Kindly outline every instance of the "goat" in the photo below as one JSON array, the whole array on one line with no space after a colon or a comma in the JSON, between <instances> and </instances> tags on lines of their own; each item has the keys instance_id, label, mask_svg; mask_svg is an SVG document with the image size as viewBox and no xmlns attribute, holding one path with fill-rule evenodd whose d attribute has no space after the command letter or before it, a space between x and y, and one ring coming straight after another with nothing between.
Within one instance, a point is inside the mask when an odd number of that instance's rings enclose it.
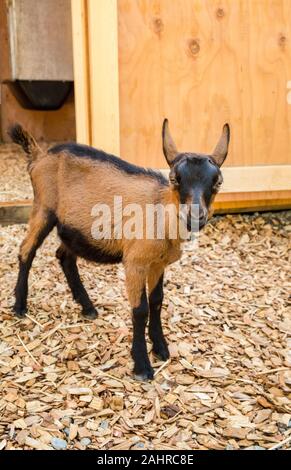
<instances>
[{"instance_id":1,"label":"goat","mask_svg":"<svg viewBox=\"0 0 291 470\"><path fill-rule=\"evenodd\" d=\"M134 375L141 380L152 380L153 370L148 356L145 335L146 326L149 316L149 336L153 344L153 353L162 360L169 359L169 350L162 331L161 312L163 297L163 279L165 267L181 257L182 238L170 239L167 232L164 239L136 239L116 238L94 240L91 230L92 222L91 209L97 203L105 203L112 207L114 195L121 195L126 203L136 203L144 207L147 203L172 204L176 207L181 203L187 206L186 222L188 229L193 218L190 205L196 203L199 207L198 221L200 229L204 227L210 215L212 202L222 182L221 166L227 155L230 136L229 124L225 124L219 141L211 155L192 153L179 153L169 131L168 120L164 119L162 132L163 152L170 169L169 181L159 172L134 165L94 148L74 143L66 143L53 146L46 152L42 151L32 136L17 123L9 131L12 140L22 146L28 157L28 168L34 192L34 201L27 235L21 244L19 256L19 272L15 292L14 312L19 317L24 317L27 310L28 280L29 272L37 250L56 225L61 244L56 253L74 298L82 307L83 315L90 319L96 318L97 312L81 281L76 262L78 256L99 263L112 263L123 262L128 296L132 311L133 329L132 357L134 362Z\"/></svg>"}]
</instances>

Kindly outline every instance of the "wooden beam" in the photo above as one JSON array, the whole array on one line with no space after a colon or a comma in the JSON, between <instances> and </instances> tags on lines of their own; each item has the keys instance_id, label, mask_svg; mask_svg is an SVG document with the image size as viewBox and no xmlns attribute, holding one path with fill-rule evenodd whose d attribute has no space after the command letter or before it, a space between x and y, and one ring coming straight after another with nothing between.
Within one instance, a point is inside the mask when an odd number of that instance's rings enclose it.
<instances>
[{"instance_id":1,"label":"wooden beam","mask_svg":"<svg viewBox=\"0 0 291 470\"><path fill-rule=\"evenodd\" d=\"M117 7L117 0L87 0L88 10L89 65L90 69L90 85L91 115L92 145L96 147L101 148L108 152L119 155L120 151L119 108L119 82L118 59L118 30Z\"/></svg>"},{"instance_id":2,"label":"wooden beam","mask_svg":"<svg viewBox=\"0 0 291 470\"><path fill-rule=\"evenodd\" d=\"M0 225L8 225L26 223L28 220L32 206L32 201L23 201L1 202L0 205Z\"/></svg>"},{"instance_id":3,"label":"wooden beam","mask_svg":"<svg viewBox=\"0 0 291 470\"><path fill-rule=\"evenodd\" d=\"M291 165L262 165L258 166L230 167L222 167L222 172L224 179L223 185L221 190L221 194L232 193L249 193L258 192L281 191L291 191ZM170 170L161 170L164 175L168 176Z\"/></svg>"},{"instance_id":4,"label":"wooden beam","mask_svg":"<svg viewBox=\"0 0 291 470\"><path fill-rule=\"evenodd\" d=\"M266 211L287 209L291 209L291 191L282 191L280 192L271 192L267 195L263 192L248 194L254 199L246 199L247 194L219 194L214 204L214 214L220 214L245 212ZM28 200L23 201L1 202L0 205L0 225L6 225L22 223L27 223L32 206L32 201Z\"/></svg>"},{"instance_id":5,"label":"wooden beam","mask_svg":"<svg viewBox=\"0 0 291 470\"><path fill-rule=\"evenodd\" d=\"M291 165L261 165L259 166L229 167L222 168L222 172L224 176L223 193L244 192L280 191L287 190L291 190Z\"/></svg>"},{"instance_id":6,"label":"wooden beam","mask_svg":"<svg viewBox=\"0 0 291 470\"><path fill-rule=\"evenodd\" d=\"M251 200L247 200L241 199L239 195L237 200L221 201L218 196L216 201L214 203L214 214L241 213L261 211L268 211L290 209L291 207L291 193L289 197L284 196L286 192L283 191L281 196L276 199L266 199L265 193L256 193L256 199Z\"/></svg>"}]
</instances>

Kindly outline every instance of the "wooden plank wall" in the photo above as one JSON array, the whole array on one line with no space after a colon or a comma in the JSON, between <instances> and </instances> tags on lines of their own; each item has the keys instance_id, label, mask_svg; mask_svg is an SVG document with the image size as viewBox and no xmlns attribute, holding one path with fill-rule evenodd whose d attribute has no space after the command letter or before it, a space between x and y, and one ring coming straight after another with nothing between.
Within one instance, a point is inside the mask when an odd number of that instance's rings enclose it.
<instances>
[{"instance_id":1,"label":"wooden plank wall","mask_svg":"<svg viewBox=\"0 0 291 470\"><path fill-rule=\"evenodd\" d=\"M233 136L227 166L243 166L263 164L291 164L291 107L287 101L287 83L291 78L291 0L170 0L119 0L119 60L120 94L121 153L133 162L146 161L150 166L165 167L160 147L161 124L164 117L168 118L179 149L208 152L212 151L224 122L230 122Z\"/></svg>"},{"instance_id":2,"label":"wooden plank wall","mask_svg":"<svg viewBox=\"0 0 291 470\"><path fill-rule=\"evenodd\" d=\"M161 148L161 125L164 117L168 117L173 134L180 150L210 152L214 148L224 122L230 122L232 136L225 177L227 190L219 195L217 208L231 210L253 208L288 207L291 203L291 185L288 181L291 170L291 100L287 100L288 88L291 78L291 1L286 0L119 0L72 0L72 4L81 2L88 15L87 28L83 28L82 41L74 34L75 58L83 41L87 44L87 63L81 78L75 82L77 95L85 79L89 82L90 143L113 153L120 151L122 157L134 163L159 168L166 168ZM96 32L93 28L96 21L107 25L107 38L103 30Z\"/></svg>"}]
</instances>

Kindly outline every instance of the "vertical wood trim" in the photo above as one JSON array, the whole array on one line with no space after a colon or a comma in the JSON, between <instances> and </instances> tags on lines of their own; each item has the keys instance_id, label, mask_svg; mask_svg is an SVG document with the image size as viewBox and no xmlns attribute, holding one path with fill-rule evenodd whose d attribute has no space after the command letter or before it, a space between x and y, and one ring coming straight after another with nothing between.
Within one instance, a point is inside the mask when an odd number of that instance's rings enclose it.
<instances>
[{"instance_id":1,"label":"vertical wood trim","mask_svg":"<svg viewBox=\"0 0 291 470\"><path fill-rule=\"evenodd\" d=\"M117 0L87 0L88 8L88 27L89 49L90 84L92 145L118 155L120 152L120 134L119 111L119 81L118 58L118 11Z\"/></svg>"},{"instance_id":2,"label":"vertical wood trim","mask_svg":"<svg viewBox=\"0 0 291 470\"><path fill-rule=\"evenodd\" d=\"M10 49L9 38L8 11L8 7L7 2L2 0L0 3L0 45L1 49L0 72L0 80L3 81L11 78L11 70Z\"/></svg>"},{"instance_id":3,"label":"vertical wood trim","mask_svg":"<svg viewBox=\"0 0 291 470\"><path fill-rule=\"evenodd\" d=\"M89 63L88 25L87 10L87 0L71 0L72 22L73 46L74 72L75 102L77 142L89 145L92 145L91 126L91 115Z\"/></svg>"}]
</instances>

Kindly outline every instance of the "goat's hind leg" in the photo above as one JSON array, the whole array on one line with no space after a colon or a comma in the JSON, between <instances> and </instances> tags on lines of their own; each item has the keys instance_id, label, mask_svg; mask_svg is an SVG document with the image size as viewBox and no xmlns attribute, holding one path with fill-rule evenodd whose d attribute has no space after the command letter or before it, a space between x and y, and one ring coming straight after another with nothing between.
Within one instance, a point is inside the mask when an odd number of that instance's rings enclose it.
<instances>
[{"instance_id":1,"label":"goat's hind leg","mask_svg":"<svg viewBox=\"0 0 291 470\"><path fill-rule=\"evenodd\" d=\"M27 309L28 281L29 272L37 250L56 224L56 218L53 213L46 211L33 209L29 224L29 230L27 235L21 245L19 255L19 270L17 282L15 289L15 303L13 309L16 315L21 318L25 316Z\"/></svg>"},{"instance_id":2,"label":"goat's hind leg","mask_svg":"<svg viewBox=\"0 0 291 470\"><path fill-rule=\"evenodd\" d=\"M64 244L61 244L57 251L56 255L59 260L75 301L79 303L82 307L82 312L84 317L88 319L93 319L97 318L97 311L89 297L87 292L84 287L80 278L76 261L76 256L68 250Z\"/></svg>"}]
</instances>

